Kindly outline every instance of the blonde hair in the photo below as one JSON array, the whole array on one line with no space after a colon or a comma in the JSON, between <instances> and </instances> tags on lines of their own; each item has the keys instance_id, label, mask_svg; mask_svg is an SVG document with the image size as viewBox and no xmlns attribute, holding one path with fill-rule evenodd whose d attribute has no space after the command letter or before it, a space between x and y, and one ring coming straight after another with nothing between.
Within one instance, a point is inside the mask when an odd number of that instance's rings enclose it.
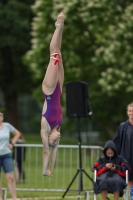
<instances>
[{"instance_id":1,"label":"blonde hair","mask_svg":"<svg viewBox=\"0 0 133 200\"><path fill-rule=\"evenodd\" d=\"M131 103L127 105L127 111L129 107L133 107L133 102L131 102Z\"/></svg>"}]
</instances>

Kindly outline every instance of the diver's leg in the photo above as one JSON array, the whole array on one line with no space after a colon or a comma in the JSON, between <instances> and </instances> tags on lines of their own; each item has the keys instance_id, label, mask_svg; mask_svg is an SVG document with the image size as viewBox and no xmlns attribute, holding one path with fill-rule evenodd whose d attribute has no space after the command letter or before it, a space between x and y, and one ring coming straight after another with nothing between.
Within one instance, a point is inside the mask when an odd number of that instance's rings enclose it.
<instances>
[{"instance_id":1,"label":"diver's leg","mask_svg":"<svg viewBox=\"0 0 133 200\"><path fill-rule=\"evenodd\" d=\"M64 22L64 17L63 13L60 13L57 18L57 20L55 24L56 28L53 35L50 45L50 59L48 67L44 78L42 86L43 90L44 91L49 92L47 93L53 92L54 88L55 88L59 77L58 76L59 65L60 55L60 47L62 39L62 33Z\"/></svg>"}]
</instances>

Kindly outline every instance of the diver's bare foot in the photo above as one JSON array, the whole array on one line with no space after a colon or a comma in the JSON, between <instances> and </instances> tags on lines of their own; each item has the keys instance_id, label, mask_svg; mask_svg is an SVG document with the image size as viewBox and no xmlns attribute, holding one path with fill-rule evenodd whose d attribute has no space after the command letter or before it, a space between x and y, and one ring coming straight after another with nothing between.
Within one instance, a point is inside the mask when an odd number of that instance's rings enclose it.
<instances>
[{"instance_id":1,"label":"diver's bare foot","mask_svg":"<svg viewBox=\"0 0 133 200\"><path fill-rule=\"evenodd\" d=\"M43 176L47 176L51 177L51 171L49 170L46 171L48 172L42 173Z\"/></svg>"},{"instance_id":2,"label":"diver's bare foot","mask_svg":"<svg viewBox=\"0 0 133 200\"><path fill-rule=\"evenodd\" d=\"M64 24L64 15L62 11L58 16L57 19L56 23L55 21L55 26L58 28L63 28Z\"/></svg>"},{"instance_id":3,"label":"diver's bare foot","mask_svg":"<svg viewBox=\"0 0 133 200\"><path fill-rule=\"evenodd\" d=\"M47 172L48 176L52 176L52 172L49 170L47 170Z\"/></svg>"}]
</instances>

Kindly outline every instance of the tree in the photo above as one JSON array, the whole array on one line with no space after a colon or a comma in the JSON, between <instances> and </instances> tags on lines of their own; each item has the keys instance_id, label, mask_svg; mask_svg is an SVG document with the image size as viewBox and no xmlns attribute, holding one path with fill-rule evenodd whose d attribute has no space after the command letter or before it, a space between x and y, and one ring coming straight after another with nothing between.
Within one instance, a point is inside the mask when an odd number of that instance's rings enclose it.
<instances>
[{"instance_id":1,"label":"tree","mask_svg":"<svg viewBox=\"0 0 133 200\"><path fill-rule=\"evenodd\" d=\"M32 89L33 84L32 71L30 68L23 64L22 58L25 53L30 47L30 39L31 37L29 33L31 29L30 24L33 14L30 5L35 1L29 0L24 1L20 0L19 1L15 0L2 0L0 3L0 88L2 92L4 99L5 105L5 109L7 120L15 126L15 127L20 128L19 119L18 103L17 103L19 95L29 93Z\"/></svg>"},{"instance_id":2,"label":"tree","mask_svg":"<svg viewBox=\"0 0 133 200\"><path fill-rule=\"evenodd\" d=\"M105 120L107 128L108 127L114 131L116 126L122 121L126 119L126 108L129 103L132 102L133 94L132 96L133 89L133 85L132 87L133 81L132 79L133 67L132 63L133 59L133 51L132 47L133 43L132 38L132 31L133 17L132 19L133 11L133 5L132 1L118 1L115 8L112 19L114 19L108 25L107 31L95 52L95 59L93 57L94 65L102 69L100 73L100 77L98 81L99 85L100 85L102 94L106 96L103 102L105 106L103 110L104 117L110 120L107 124ZM108 113L105 112L104 109L108 110ZM100 114L99 117L100 119Z\"/></svg>"},{"instance_id":3,"label":"tree","mask_svg":"<svg viewBox=\"0 0 133 200\"><path fill-rule=\"evenodd\" d=\"M66 18L63 36L62 52L63 56L65 71L65 82L72 81L84 81L88 83L93 113L94 128L109 134L109 137L113 137L114 133L120 121L125 120L126 104L131 101L132 83L132 50L132 7L133 5L131 0L123 1L125 0L111 1L103 0L99 1L95 0L90 1L84 0L76 0L71 2L58 0L45 1L43 0L37 0L34 5L33 9L36 14L35 18L33 19L32 30L33 28L32 37L32 49L26 54L26 59L31 68L35 70L38 80L42 81L47 64L49 60L49 43L54 29L53 25L58 13L63 10L65 14ZM65 91L64 89L63 104L65 106ZM127 71L129 76L125 78L125 72L127 75ZM115 85L116 80L119 86L119 87ZM127 86L130 79L130 87ZM115 89L109 90L110 87ZM124 100L126 96L127 101ZM127 66L125 71L125 65ZM129 18L131 19L129 23Z\"/></svg>"},{"instance_id":4,"label":"tree","mask_svg":"<svg viewBox=\"0 0 133 200\"><path fill-rule=\"evenodd\" d=\"M132 94L133 88L133 81L132 77L133 69L133 61L132 36L132 30L133 18L131 17L133 13L133 4L129 4L125 9L123 9L119 6L120 15L116 22L115 26L110 24L109 29L109 33L110 33L107 38L106 36L102 42L104 47L104 49L102 46L97 49L95 62L98 62L101 56L103 57L102 63L100 64L105 64L108 66L106 70L101 73L101 78L98 83L102 86L103 92L108 93L109 96L112 96L121 91L124 91L130 95L131 92Z\"/></svg>"}]
</instances>

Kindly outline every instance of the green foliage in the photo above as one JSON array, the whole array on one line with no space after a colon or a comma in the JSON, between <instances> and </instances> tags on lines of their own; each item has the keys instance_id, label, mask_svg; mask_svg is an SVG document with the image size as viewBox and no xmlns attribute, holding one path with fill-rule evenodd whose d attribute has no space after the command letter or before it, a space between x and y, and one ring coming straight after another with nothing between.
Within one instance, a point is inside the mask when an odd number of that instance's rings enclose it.
<instances>
[{"instance_id":1,"label":"green foliage","mask_svg":"<svg viewBox=\"0 0 133 200\"><path fill-rule=\"evenodd\" d=\"M30 39L31 37L29 33L30 31L30 22L33 15L29 4L30 1L26 3L19 1L11 0L13 1L6 1L0 2L0 86L4 95L9 95L11 96L14 92L14 96L20 92L21 93L25 93L31 89L32 73L32 72L29 67L26 67L22 62L22 57L25 52L30 48ZM29 83L24 85L24 81ZM34 2L33 0L32 3Z\"/></svg>"},{"instance_id":2,"label":"green foliage","mask_svg":"<svg viewBox=\"0 0 133 200\"><path fill-rule=\"evenodd\" d=\"M94 0L91 1L85 0L63 1L59 0L54 0L48 1L42 0L40 1L36 0L35 4L33 8L36 14L32 24L32 48L26 55L25 60L31 67L36 72L36 76L41 83L49 60L49 45L54 29L54 23L59 12L62 11L65 13L65 23L63 35L62 50L63 59L65 71L65 82L72 81L84 81L88 83L93 115L93 129L100 130L103 136L108 135L109 138L113 136L119 123L126 119L126 106L132 99L132 74L133 70L132 61L133 57L132 42L132 36L133 4L131 0L126 1L122 0L114 1L100 0L102 1ZM62 105L65 114L65 95L63 95ZM62 92L65 93L65 88Z\"/></svg>"},{"instance_id":3,"label":"green foliage","mask_svg":"<svg viewBox=\"0 0 133 200\"><path fill-rule=\"evenodd\" d=\"M31 29L30 25L33 14L30 6L35 0L29 0L25 1L19 0L20 1L14 0L2 0L0 3L0 88L2 92L5 107L5 111L7 115L7 120L11 123L17 128L20 129L19 122L19 115L17 106L18 96L21 94L26 94L32 91L35 85L35 81L33 78L33 73L30 67L25 65L22 61L22 58L25 53L30 47L30 41L31 37L29 33Z\"/></svg>"},{"instance_id":4,"label":"green foliage","mask_svg":"<svg viewBox=\"0 0 133 200\"><path fill-rule=\"evenodd\" d=\"M124 91L128 94L132 93L133 89L133 82L132 78L133 68L132 61L133 63L132 36L132 30L133 18L131 17L133 14L133 4L130 4L123 8L120 5L116 6L116 11L118 11L120 15L115 16L114 14L114 18L113 23L109 24L108 28L108 32L109 34L104 39L101 46L97 49L96 55L95 62L99 62L97 61L101 60L101 56L103 57L101 65L106 65L107 69L103 72L101 74L101 78L99 82L102 87L103 91L109 95L109 96L113 96L117 95L117 92Z\"/></svg>"}]
</instances>

